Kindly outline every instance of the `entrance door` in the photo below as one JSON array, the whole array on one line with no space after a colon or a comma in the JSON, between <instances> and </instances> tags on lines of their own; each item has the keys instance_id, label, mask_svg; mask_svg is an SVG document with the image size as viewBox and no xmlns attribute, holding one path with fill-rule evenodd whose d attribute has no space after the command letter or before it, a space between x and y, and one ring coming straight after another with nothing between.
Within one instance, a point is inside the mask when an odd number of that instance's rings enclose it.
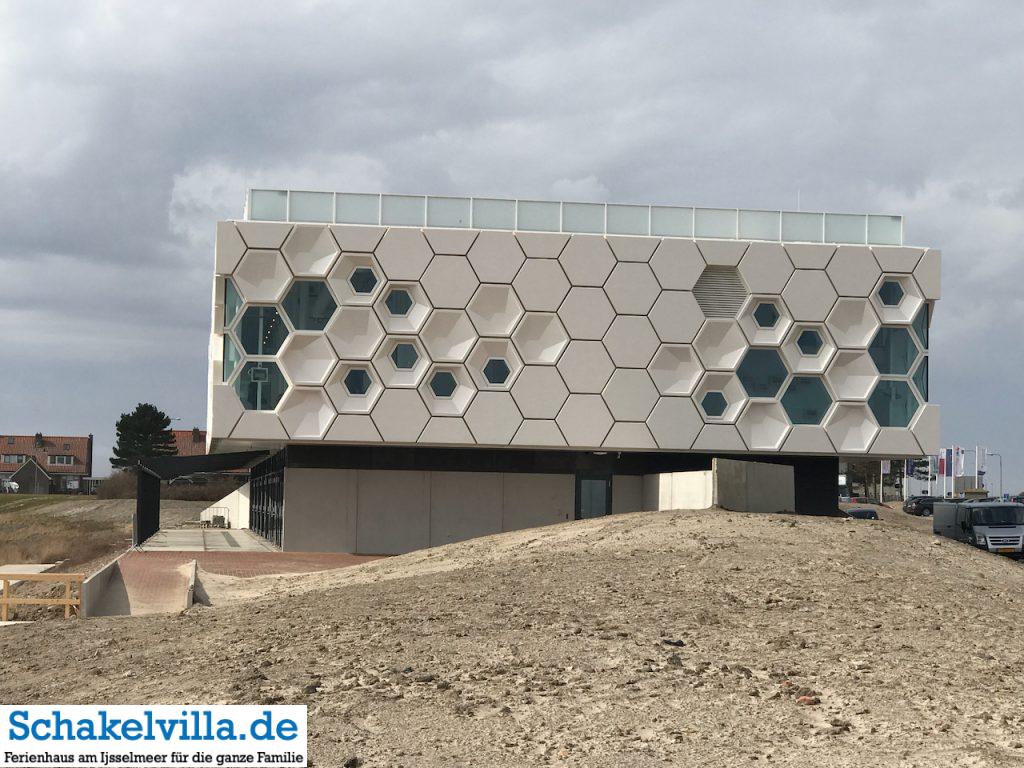
<instances>
[{"instance_id":1,"label":"entrance door","mask_svg":"<svg viewBox=\"0 0 1024 768\"><path fill-rule=\"evenodd\" d=\"M603 516L611 514L611 490L612 480L609 475L577 474L576 479L576 490L575 519L584 519Z\"/></svg>"}]
</instances>

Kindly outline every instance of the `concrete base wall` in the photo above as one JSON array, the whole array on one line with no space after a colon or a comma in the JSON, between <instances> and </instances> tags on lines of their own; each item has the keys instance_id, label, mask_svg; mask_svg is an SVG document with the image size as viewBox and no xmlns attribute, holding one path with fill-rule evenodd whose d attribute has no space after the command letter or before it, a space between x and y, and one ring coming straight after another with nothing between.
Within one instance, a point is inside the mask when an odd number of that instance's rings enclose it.
<instances>
[{"instance_id":1,"label":"concrete base wall","mask_svg":"<svg viewBox=\"0 0 1024 768\"><path fill-rule=\"evenodd\" d=\"M643 476L643 505L646 510L694 509L706 509L714 504L713 471L692 471L687 472L662 473Z\"/></svg>"},{"instance_id":2,"label":"concrete base wall","mask_svg":"<svg viewBox=\"0 0 1024 768\"><path fill-rule=\"evenodd\" d=\"M225 516L228 528L239 529L249 527L250 511L250 484L247 482L234 491L205 509L200 513L200 519L211 523L213 516L218 515Z\"/></svg>"},{"instance_id":3,"label":"concrete base wall","mask_svg":"<svg viewBox=\"0 0 1024 768\"><path fill-rule=\"evenodd\" d=\"M715 476L715 505L732 511L765 513L774 512L794 512L795 506L794 467L785 465L717 458L713 462L712 472Z\"/></svg>"},{"instance_id":4,"label":"concrete base wall","mask_svg":"<svg viewBox=\"0 0 1024 768\"><path fill-rule=\"evenodd\" d=\"M574 516L575 482L573 475L559 474L286 468L285 473L285 507L282 546L287 551L353 552L363 554L397 554L501 532L571 520Z\"/></svg>"}]
</instances>

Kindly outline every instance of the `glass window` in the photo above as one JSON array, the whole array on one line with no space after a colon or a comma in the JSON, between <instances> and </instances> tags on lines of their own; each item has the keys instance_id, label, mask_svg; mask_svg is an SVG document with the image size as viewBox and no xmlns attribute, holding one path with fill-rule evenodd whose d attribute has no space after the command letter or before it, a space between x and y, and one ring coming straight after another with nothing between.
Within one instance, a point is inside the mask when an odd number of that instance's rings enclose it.
<instances>
[{"instance_id":1,"label":"glass window","mask_svg":"<svg viewBox=\"0 0 1024 768\"><path fill-rule=\"evenodd\" d=\"M600 204L586 203L563 203L562 218L562 232L604 233L604 206Z\"/></svg>"},{"instance_id":2,"label":"glass window","mask_svg":"<svg viewBox=\"0 0 1024 768\"><path fill-rule=\"evenodd\" d=\"M65 466L73 464L73 457L69 455L51 455L47 457L48 464Z\"/></svg>"},{"instance_id":3,"label":"glass window","mask_svg":"<svg viewBox=\"0 0 1024 768\"><path fill-rule=\"evenodd\" d=\"M807 242L823 242L823 214L798 212L782 212L782 237L784 241Z\"/></svg>"},{"instance_id":4,"label":"glass window","mask_svg":"<svg viewBox=\"0 0 1024 768\"><path fill-rule=\"evenodd\" d=\"M427 226L461 228L470 227L470 198L445 197L428 197L427 202Z\"/></svg>"},{"instance_id":5,"label":"glass window","mask_svg":"<svg viewBox=\"0 0 1024 768\"><path fill-rule=\"evenodd\" d=\"M325 328L337 307L326 283L319 281L297 281L290 288L283 301L284 308L296 329L319 331Z\"/></svg>"},{"instance_id":6,"label":"glass window","mask_svg":"<svg viewBox=\"0 0 1024 768\"><path fill-rule=\"evenodd\" d=\"M381 199L381 215L382 223L386 225L409 226L423 226L425 222L425 197L418 196L383 195Z\"/></svg>"},{"instance_id":7,"label":"glass window","mask_svg":"<svg viewBox=\"0 0 1024 768\"><path fill-rule=\"evenodd\" d=\"M898 216L878 215L869 215L868 220L868 243L882 245L902 245L902 217Z\"/></svg>"},{"instance_id":8,"label":"glass window","mask_svg":"<svg viewBox=\"0 0 1024 768\"><path fill-rule=\"evenodd\" d=\"M245 352L254 355L275 355L287 337L288 330L282 318L274 307L264 306L254 306L247 309L243 315L236 330L239 339Z\"/></svg>"},{"instance_id":9,"label":"glass window","mask_svg":"<svg viewBox=\"0 0 1024 768\"><path fill-rule=\"evenodd\" d=\"M649 234L649 218L650 212L647 206L609 204L606 208L606 225L608 234L645 235Z\"/></svg>"},{"instance_id":10,"label":"glass window","mask_svg":"<svg viewBox=\"0 0 1024 768\"><path fill-rule=\"evenodd\" d=\"M882 380L877 383L874 391L870 397L868 403L880 426L887 427L907 427L919 405L917 399L906 381L896 380Z\"/></svg>"},{"instance_id":11,"label":"glass window","mask_svg":"<svg viewBox=\"0 0 1024 768\"><path fill-rule=\"evenodd\" d=\"M725 413L728 403L723 393L718 391L712 391L705 394L701 401L701 406L707 416L715 418L720 417Z\"/></svg>"},{"instance_id":12,"label":"glass window","mask_svg":"<svg viewBox=\"0 0 1024 768\"><path fill-rule=\"evenodd\" d=\"M662 206L651 206L651 234L661 236L693 237L693 226L694 208L685 208Z\"/></svg>"},{"instance_id":13,"label":"glass window","mask_svg":"<svg viewBox=\"0 0 1024 768\"><path fill-rule=\"evenodd\" d=\"M226 279L224 285L224 326L229 327L235 318L242 305L243 301L231 279Z\"/></svg>"},{"instance_id":14,"label":"glass window","mask_svg":"<svg viewBox=\"0 0 1024 768\"><path fill-rule=\"evenodd\" d=\"M753 313L753 317L757 325L762 328L771 328L775 326L780 316L778 309L772 302L763 302L758 304Z\"/></svg>"},{"instance_id":15,"label":"glass window","mask_svg":"<svg viewBox=\"0 0 1024 768\"><path fill-rule=\"evenodd\" d=\"M457 387L457 383L453 373L446 371L437 371L430 380L430 386L435 396L443 398L451 397L454 393Z\"/></svg>"},{"instance_id":16,"label":"glass window","mask_svg":"<svg viewBox=\"0 0 1024 768\"><path fill-rule=\"evenodd\" d=\"M491 358L486 363L483 368L484 377L492 384L503 384L508 378L511 371L506 361L501 358Z\"/></svg>"},{"instance_id":17,"label":"glass window","mask_svg":"<svg viewBox=\"0 0 1024 768\"><path fill-rule=\"evenodd\" d=\"M866 233L867 220L865 216L852 214L826 214L825 221L825 241L831 243L865 243L867 232Z\"/></svg>"},{"instance_id":18,"label":"glass window","mask_svg":"<svg viewBox=\"0 0 1024 768\"><path fill-rule=\"evenodd\" d=\"M516 205L515 200L479 198L474 198L472 202L473 218L473 226L479 228L513 230L516 228Z\"/></svg>"},{"instance_id":19,"label":"glass window","mask_svg":"<svg viewBox=\"0 0 1024 768\"><path fill-rule=\"evenodd\" d=\"M222 379L226 382L230 377L241 360L241 354L237 347L228 335L225 335L223 339L223 361L222 365L223 373Z\"/></svg>"},{"instance_id":20,"label":"glass window","mask_svg":"<svg viewBox=\"0 0 1024 768\"><path fill-rule=\"evenodd\" d=\"M408 343L399 343L393 349L390 356L396 368L403 370L410 370L414 368L419 358L418 353L413 345Z\"/></svg>"},{"instance_id":21,"label":"glass window","mask_svg":"<svg viewBox=\"0 0 1024 768\"><path fill-rule=\"evenodd\" d=\"M368 267L357 267L352 273L349 278L349 282L354 292L358 294L370 294L377 284L378 278L374 270Z\"/></svg>"},{"instance_id":22,"label":"glass window","mask_svg":"<svg viewBox=\"0 0 1024 768\"><path fill-rule=\"evenodd\" d=\"M403 289L392 289L385 300L385 304L390 314L397 317L406 316L413 306L413 302L409 293Z\"/></svg>"},{"instance_id":23,"label":"glass window","mask_svg":"<svg viewBox=\"0 0 1024 768\"><path fill-rule=\"evenodd\" d=\"M902 300L904 295L904 291L902 287L898 282L890 280L885 280L878 290L878 295L883 305L888 306L898 306Z\"/></svg>"},{"instance_id":24,"label":"glass window","mask_svg":"<svg viewBox=\"0 0 1024 768\"><path fill-rule=\"evenodd\" d=\"M814 356L818 354L823 346L823 342L819 333L812 329L808 329L801 332L797 340L797 345L803 355L810 356Z\"/></svg>"},{"instance_id":25,"label":"glass window","mask_svg":"<svg viewBox=\"0 0 1024 768\"><path fill-rule=\"evenodd\" d=\"M372 379L367 370L359 368L353 368L348 372L344 378L344 385L349 394L359 396L367 394L372 384Z\"/></svg>"},{"instance_id":26,"label":"glass window","mask_svg":"<svg viewBox=\"0 0 1024 768\"><path fill-rule=\"evenodd\" d=\"M334 215L334 195L330 193L292 191L290 197L289 220L299 222L332 222Z\"/></svg>"},{"instance_id":27,"label":"glass window","mask_svg":"<svg viewBox=\"0 0 1024 768\"><path fill-rule=\"evenodd\" d=\"M833 402L824 384L820 378L812 376L794 376L782 398L782 405L793 424L800 425L812 425L821 423Z\"/></svg>"},{"instance_id":28,"label":"glass window","mask_svg":"<svg viewBox=\"0 0 1024 768\"><path fill-rule=\"evenodd\" d=\"M920 342L922 347L927 350L929 346L929 330L930 310L929 305L925 303L913 321L913 327L915 334Z\"/></svg>"},{"instance_id":29,"label":"glass window","mask_svg":"<svg viewBox=\"0 0 1024 768\"><path fill-rule=\"evenodd\" d=\"M778 352L773 349L765 349L755 348L749 350L737 370L737 376L749 396L754 397L775 397L779 391L787 376L788 372Z\"/></svg>"},{"instance_id":30,"label":"glass window","mask_svg":"<svg viewBox=\"0 0 1024 768\"><path fill-rule=\"evenodd\" d=\"M747 239L776 241L780 239L781 229L780 212L768 211L739 210L739 238Z\"/></svg>"},{"instance_id":31,"label":"glass window","mask_svg":"<svg viewBox=\"0 0 1024 768\"><path fill-rule=\"evenodd\" d=\"M336 222L346 224L366 224L375 225L379 223L379 214L380 198L377 194L337 193L336 198Z\"/></svg>"},{"instance_id":32,"label":"glass window","mask_svg":"<svg viewBox=\"0 0 1024 768\"><path fill-rule=\"evenodd\" d=\"M881 327L869 347L869 352L879 372L884 375L904 375L908 374L917 356L918 352L914 342L906 328L898 327Z\"/></svg>"},{"instance_id":33,"label":"glass window","mask_svg":"<svg viewBox=\"0 0 1024 768\"><path fill-rule=\"evenodd\" d=\"M927 355L922 359L913 376L914 383L925 402L929 401L929 372L928 367L929 359Z\"/></svg>"},{"instance_id":34,"label":"glass window","mask_svg":"<svg viewBox=\"0 0 1024 768\"><path fill-rule=\"evenodd\" d=\"M733 209L696 208L694 216L694 229L696 237L723 238L737 238L737 211Z\"/></svg>"},{"instance_id":35,"label":"glass window","mask_svg":"<svg viewBox=\"0 0 1024 768\"><path fill-rule=\"evenodd\" d=\"M531 231L560 231L561 216L560 212L561 206L556 202L527 201L518 201L517 229Z\"/></svg>"},{"instance_id":36,"label":"glass window","mask_svg":"<svg viewBox=\"0 0 1024 768\"><path fill-rule=\"evenodd\" d=\"M247 362L235 382L234 387L244 407L249 410L274 410L287 388L287 384L278 366L272 362Z\"/></svg>"},{"instance_id":37,"label":"glass window","mask_svg":"<svg viewBox=\"0 0 1024 768\"><path fill-rule=\"evenodd\" d=\"M251 190L249 202L249 219L264 221L287 221L288 192L281 190Z\"/></svg>"}]
</instances>

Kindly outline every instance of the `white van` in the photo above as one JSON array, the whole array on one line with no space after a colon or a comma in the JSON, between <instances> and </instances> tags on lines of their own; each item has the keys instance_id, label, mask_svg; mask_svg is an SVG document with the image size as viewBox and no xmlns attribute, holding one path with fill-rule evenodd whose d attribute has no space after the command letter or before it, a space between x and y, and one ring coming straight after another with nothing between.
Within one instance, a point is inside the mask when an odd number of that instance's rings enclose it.
<instances>
[{"instance_id":1,"label":"white van","mask_svg":"<svg viewBox=\"0 0 1024 768\"><path fill-rule=\"evenodd\" d=\"M971 544L987 551L1019 558L1024 554L1024 504L996 501L966 501L940 502L934 503L933 524L934 533Z\"/></svg>"}]
</instances>

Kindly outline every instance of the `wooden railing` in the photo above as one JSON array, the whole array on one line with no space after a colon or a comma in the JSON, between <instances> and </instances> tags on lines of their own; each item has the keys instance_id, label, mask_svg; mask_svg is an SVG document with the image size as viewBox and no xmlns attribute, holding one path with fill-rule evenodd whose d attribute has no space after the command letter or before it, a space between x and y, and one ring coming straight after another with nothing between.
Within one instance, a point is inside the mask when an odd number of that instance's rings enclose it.
<instances>
[{"instance_id":1,"label":"wooden railing","mask_svg":"<svg viewBox=\"0 0 1024 768\"><path fill-rule=\"evenodd\" d=\"M86 574L76 573L12 573L2 572L0 576L2 587L0 594L0 621L10 621L15 607L23 605L48 606L64 606L65 619L71 617L72 608L77 616L81 609L82 585ZM13 597L13 586L11 582L55 583L64 585L64 596L56 598ZM72 584L77 585L77 595L73 594Z\"/></svg>"}]
</instances>

